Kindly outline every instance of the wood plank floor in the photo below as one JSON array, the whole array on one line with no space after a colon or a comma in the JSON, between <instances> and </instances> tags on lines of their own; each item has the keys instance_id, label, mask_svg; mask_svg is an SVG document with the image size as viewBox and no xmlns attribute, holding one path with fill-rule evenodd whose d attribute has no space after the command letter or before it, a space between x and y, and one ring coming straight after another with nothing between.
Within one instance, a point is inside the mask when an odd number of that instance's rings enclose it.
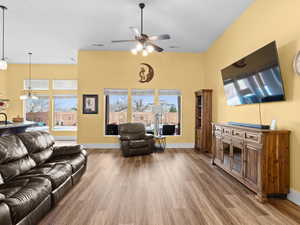
<instances>
[{"instance_id":1,"label":"wood plank floor","mask_svg":"<svg viewBox=\"0 0 300 225\"><path fill-rule=\"evenodd\" d=\"M196 153L192 150L169 149L164 153L159 153L148 156L129 158L123 158L118 150L90 150L89 155L88 170L78 185L71 190L65 198L41 221L40 225L147 225L219 225L223 224L234 225L286 225L300 224L300 208L287 200L272 200L266 204L261 204L256 201L253 193L219 169L211 166L207 157Z\"/></svg>"}]
</instances>

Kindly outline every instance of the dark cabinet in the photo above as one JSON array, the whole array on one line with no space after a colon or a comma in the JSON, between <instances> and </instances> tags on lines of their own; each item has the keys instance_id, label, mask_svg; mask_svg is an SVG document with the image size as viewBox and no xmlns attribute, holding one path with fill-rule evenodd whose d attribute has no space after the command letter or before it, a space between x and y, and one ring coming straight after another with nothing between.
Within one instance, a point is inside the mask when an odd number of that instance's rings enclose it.
<instances>
[{"instance_id":1,"label":"dark cabinet","mask_svg":"<svg viewBox=\"0 0 300 225\"><path fill-rule=\"evenodd\" d=\"M212 119L212 90L208 89L204 89L196 92L195 93L195 145L195 149L198 150L207 152L211 152L212 141L211 137L212 133L212 123L211 125Z\"/></svg>"},{"instance_id":2,"label":"dark cabinet","mask_svg":"<svg viewBox=\"0 0 300 225\"><path fill-rule=\"evenodd\" d=\"M289 131L279 130L274 131L240 127L224 124L213 124L213 144L212 148L213 158L213 163L227 172L244 184L253 191L257 193L257 198L262 202L266 200L268 195L285 197L289 191L289 137L290 133Z\"/></svg>"}]
</instances>

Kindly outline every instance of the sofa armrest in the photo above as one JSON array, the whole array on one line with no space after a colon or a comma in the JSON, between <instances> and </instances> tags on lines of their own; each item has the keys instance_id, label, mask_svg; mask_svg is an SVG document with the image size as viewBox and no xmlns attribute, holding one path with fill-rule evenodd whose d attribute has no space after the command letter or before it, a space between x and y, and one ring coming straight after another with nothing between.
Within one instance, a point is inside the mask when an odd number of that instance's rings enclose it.
<instances>
[{"instance_id":1,"label":"sofa armrest","mask_svg":"<svg viewBox=\"0 0 300 225\"><path fill-rule=\"evenodd\" d=\"M5 203L1 202L0 205L0 224L7 225L12 225L10 210L9 208Z\"/></svg>"},{"instance_id":2,"label":"sofa armrest","mask_svg":"<svg viewBox=\"0 0 300 225\"><path fill-rule=\"evenodd\" d=\"M119 140L122 141L130 141L130 138L125 136L126 137L123 137L119 136Z\"/></svg>"},{"instance_id":3,"label":"sofa armrest","mask_svg":"<svg viewBox=\"0 0 300 225\"><path fill-rule=\"evenodd\" d=\"M53 156L70 155L75 154L82 153L84 150L82 145L72 145L70 146L54 146L53 151Z\"/></svg>"}]
</instances>

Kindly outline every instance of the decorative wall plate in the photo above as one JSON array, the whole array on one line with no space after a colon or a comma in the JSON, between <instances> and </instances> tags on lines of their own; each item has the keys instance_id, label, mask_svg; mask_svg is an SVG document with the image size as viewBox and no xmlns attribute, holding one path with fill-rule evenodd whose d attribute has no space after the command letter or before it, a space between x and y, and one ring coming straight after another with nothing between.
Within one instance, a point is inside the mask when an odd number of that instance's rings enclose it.
<instances>
[{"instance_id":1,"label":"decorative wall plate","mask_svg":"<svg viewBox=\"0 0 300 225\"><path fill-rule=\"evenodd\" d=\"M295 57L293 63L294 72L298 75L300 75L300 50Z\"/></svg>"},{"instance_id":2,"label":"decorative wall plate","mask_svg":"<svg viewBox=\"0 0 300 225\"><path fill-rule=\"evenodd\" d=\"M139 82L144 83L150 82L153 79L154 75L154 70L151 65L150 65L146 63L141 63L141 69L139 73L140 78Z\"/></svg>"}]
</instances>

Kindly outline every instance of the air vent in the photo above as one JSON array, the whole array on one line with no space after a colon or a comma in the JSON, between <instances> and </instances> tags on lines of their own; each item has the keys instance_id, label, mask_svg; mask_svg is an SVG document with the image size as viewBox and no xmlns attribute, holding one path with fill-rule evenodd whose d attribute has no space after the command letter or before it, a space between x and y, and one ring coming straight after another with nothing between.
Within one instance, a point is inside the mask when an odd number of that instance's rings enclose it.
<instances>
[{"instance_id":1,"label":"air vent","mask_svg":"<svg viewBox=\"0 0 300 225\"><path fill-rule=\"evenodd\" d=\"M97 44L92 44L92 46L97 47L103 47L104 45L105 44L101 44L95 43Z\"/></svg>"}]
</instances>

